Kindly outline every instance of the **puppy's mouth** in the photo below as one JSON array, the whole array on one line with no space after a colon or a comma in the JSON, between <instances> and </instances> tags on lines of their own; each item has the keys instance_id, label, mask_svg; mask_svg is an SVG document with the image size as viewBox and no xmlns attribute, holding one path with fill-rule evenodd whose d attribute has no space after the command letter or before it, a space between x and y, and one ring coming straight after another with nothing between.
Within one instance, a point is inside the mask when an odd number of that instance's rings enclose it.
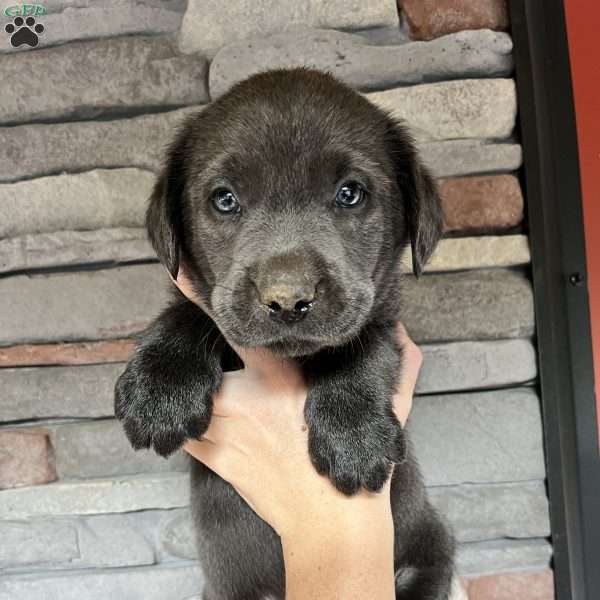
<instances>
[{"instance_id":1,"label":"puppy's mouth","mask_svg":"<svg viewBox=\"0 0 600 600\"><path fill-rule=\"evenodd\" d=\"M279 356L293 358L312 355L324 349L343 345L349 342L358 335L362 325L355 320L352 324L340 324L335 331L329 330L320 334L308 333L301 327L297 329L293 326L278 332L264 331L259 327L249 326L247 330L241 331L236 327L230 328L219 326L230 340L235 344L241 347L258 347L265 348Z\"/></svg>"},{"instance_id":2,"label":"puppy's mouth","mask_svg":"<svg viewBox=\"0 0 600 600\"><path fill-rule=\"evenodd\" d=\"M277 356L284 357L295 358L315 354L325 346L321 343L313 341L299 340L278 340L266 344L262 346Z\"/></svg>"},{"instance_id":3,"label":"puppy's mouth","mask_svg":"<svg viewBox=\"0 0 600 600\"><path fill-rule=\"evenodd\" d=\"M242 347L259 347L267 349L274 354L283 358L299 358L305 356L313 355L326 348L339 345L339 342L333 343L331 341L310 339L294 338L290 337L286 338L274 339L270 341L261 341L258 343L253 343L249 344L247 340L237 340L230 336L231 341Z\"/></svg>"}]
</instances>

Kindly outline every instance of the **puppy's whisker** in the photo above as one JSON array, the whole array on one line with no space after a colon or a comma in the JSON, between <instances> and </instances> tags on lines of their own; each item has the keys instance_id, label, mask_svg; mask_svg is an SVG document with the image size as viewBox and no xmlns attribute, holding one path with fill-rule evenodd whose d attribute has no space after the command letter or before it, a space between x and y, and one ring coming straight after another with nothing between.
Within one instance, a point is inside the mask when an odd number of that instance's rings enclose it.
<instances>
[{"instance_id":1,"label":"puppy's whisker","mask_svg":"<svg viewBox=\"0 0 600 600\"><path fill-rule=\"evenodd\" d=\"M201 332L203 334L199 342L199 346L203 346L213 330L212 326L208 322L207 325Z\"/></svg>"},{"instance_id":2,"label":"puppy's whisker","mask_svg":"<svg viewBox=\"0 0 600 600\"><path fill-rule=\"evenodd\" d=\"M361 347L361 351L364 356L365 353L365 349L362 342L360 335L357 335L356 338L359 343Z\"/></svg>"},{"instance_id":3,"label":"puppy's whisker","mask_svg":"<svg viewBox=\"0 0 600 600\"><path fill-rule=\"evenodd\" d=\"M215 341L214 339L213 344L211 348L210 355L211 355L214 353L216 345L220 339L220 336L215 336Z\"/></svg>"}]
</instances>

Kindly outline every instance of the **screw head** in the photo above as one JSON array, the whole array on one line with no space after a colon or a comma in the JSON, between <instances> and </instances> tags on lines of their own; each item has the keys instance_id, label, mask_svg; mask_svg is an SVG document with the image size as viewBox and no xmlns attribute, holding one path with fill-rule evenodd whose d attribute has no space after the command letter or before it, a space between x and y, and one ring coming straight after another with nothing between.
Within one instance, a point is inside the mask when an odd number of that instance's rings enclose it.
<instances>
[{"instance_id":1,"label":"screw head","mask_svg":"<svg viewBox=\"0 0 600 600\"><path fill-rule=\"evenodd\" d=\"M583 284L584 278L582 274L578 272L576 272L569 275L569 280L570 284L576 287L580 286Z\"/></svg>"}]
</instances>

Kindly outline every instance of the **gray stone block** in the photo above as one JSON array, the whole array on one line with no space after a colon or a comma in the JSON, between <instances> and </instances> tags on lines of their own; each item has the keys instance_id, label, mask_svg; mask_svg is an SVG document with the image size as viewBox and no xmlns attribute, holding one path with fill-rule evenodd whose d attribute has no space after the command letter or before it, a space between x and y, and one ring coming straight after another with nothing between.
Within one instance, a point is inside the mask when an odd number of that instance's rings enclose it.
<instances>
[{"instance_id":1,"label":"gray stone block","mask_svg":"<svg viewBox=\"0 0 600 600\"><path fill-rule=\"evenodd\" d=\"M473 542L504 538L535 538L548 537L550 533L549 508L544 482L536 482L483 485L465 485L429 488L429 495L435 507L448 519L459 542Z\"/></svg>"},{"instance_id":2,"label":"gray stone block","mask_svg":"<svg viewBox=\"0 0 600 600\"><path fill-rule=\"evenodd\" d=\"M179 29L183 13L170 9L169 5L148 5L138 2L133 3L127 0L104 0L100 5L88 2L86 6L63 6L61 12L50 11L36 20L46 28L39 38L38 49L76 40L94 39L131 34L151 34L172 33ZM0 52L22 52L30 48L26 45L15 48L9 44L1 44Z\"/></svg>"},{"instance_id":3,"label":"gray stone block","mask_svg":"<svg viewBox=\"0 0 600 600\"><path fill-rule=\"evenodd\" d=\"M541 439L541 423L537 399L533 393L522 391L464 395L455 397L417 398L409 428L427 483L434 486L430 491L434 503L452 522L461 541L483 540L495 537L521 537L548 535L548 508L543 483L529 480L545 477ZM189 502L188 474L184 472L164 472L115 477L111 479L88 479L57 482L39 487L17 488L0 492L0 522L40 517L152 511L187 507ZM190 536L189 518L186 511L164 514L164 519L149 515L148 522L133 524L134 529L148 533L156 529L162 553L186 559L193 557L193 540ZM94 451L80 452L83 476L97 475L102 469L116 471L105 458L103 465L92 469L88 466ZM96 456L99 460L112 442L109 434L106 441L92 435L82 443L97 444ZM135 465L136 459L126 452L120 456L123 471ZM59 450L57 460L71 469L70 476L76 476L77 468L66 463ZM474 481L487 482L497 485L456 485ZM86 565L96 564L89 550L84 561ZM149 467L147 462L139 467L140 471ZM524 483L503 483L510 480ZM477 416L469 418L469 411ZM523 422L517 422L520 413Z\"/></svg>"},{"instance_id":4,"label":"gray stone block","mask_svg":"<svg viewBox=\"0 0 600 600\"><path fill-rule=\"evenodd\" d=\"M495 143L488 140L470 139L422 143L419 147L422 157L436 177L450 177L483 173L500 173L513 171L521 167L522 161L522 150L520 144L510 143Z\"/></svg>"},{"instance_id":5,"label":"gray stone block","mask_svg":"<svg viewBox=\"0 0 600 600\"><path fill-rule=\"evenodd\" d=\"M122 363L84 366L15 368L0 369L0 387L2 391L2 400L0 404L0 422L38 419L61 418L100 417L113 416L113 401L114 387L116 380L125 367Z\"/></svg>"},{"instance_id":6,"label":"gray stone block","mask_svg":"<svg viewBox=\"0 0 600 600\"><path fill-rule=\"evenodd\" d=\"M6 567L27 566L31 569L98 568L114 566L127 567L181 559L195 560L197 555L189 509L153 510L120 514L97 515L83 518L60 518L48 521L35 519L26 523L0 522L0 531L7 534L11 551L9 561L1 564ZM539 560L547 560L547 554L535 538L546 537L549 533L548 509L543 484L537 483L438 488L428 490L434 504L448 517L460 543L459 560L463 574L475 574L514 567L520 560L527 561L523 566L540 566ZM488 541L513 537L524 538L520 543Z\"/></svg>"},{"instance_id":7,"label":"gray stone block","mask_svg":"<svg viewBox=\"0 0 600 600\"><path fill-rule=\"evenodd\" d=\"M164 563L179 559L197 560L197 554L194 530L189 521L190 515L189 506L182 508L137 511L118 515L126 520L128 526L143 534L153 547L155 563ZM110 519L113 515L105 515L104 518ZM189 525L188 531L184 530L185 524ZM179 526L173 527L181 522L181 529ZM94 519L95 516L87 518Z\"/></svg>"},{"instance_id":8,"label":"gray stone block","mask_svg":"<svg viewBox=\"0 0 600 600\"><path fill-rule=\"evenodd\" d=\"M78 541L80 554L78 560L73 562L71 567L96 568L150 565L156 564L155 553L152 540L145 537L151 535L151 528L141 528L134 515L100 515L78 520Z\"/></svg>"},{"instance_id":9,"label":"gray stone block","mask_svg":"<svg viewBox=\"0 0 600 600\"><path fill-rule=\"evenodd\" d=\"M3 75L3 98L0 107L0 123L19 123L43 120L93 118L100 115L109 115L154 108L165 108L205 103L208 99L206 84L207 63L203 57L178 55L171 41L165 38L134 36L108 39L104 41L76 42L53 48L4 55L0 57L0 70Z\"/></svg>"},{"instance_id":10,"label":"gray stone block","mask_svg":"<svg viewBox=\"0 0 600 600\"><path fill-rule=\"evenodd\" d=\"M368 94L367 98L407 124L412 135L419 142L471 138L499 139L508 138L514 129L517 109L515 84L512 79L463 79L463 80L434 83L399 88Z\"/></svg>"},{"instance_id":11,"label":"gray stone block","mask_svg":"<svg viewBox=\"0 0 600 600\"><path fill-rule=\"evenodd\" d=\"M550 527L548 509L548 502L543 482L516 484L474 485L429 488L429 495L434 505L449 522L459 542L473 542L504 538L537 538L550 536ZM168 511L160 527L159 537L162 550L168 556L192 560L197 557L192 521L188 509Z\"/></svg>"},{"instance_id":12,"label":"gray stone block","mask_svg":"<svg viewBox=\"0 0 600 600\"><path fill-rule=\"evenodd\" d=\"M163 547L163 533L169 525L183 515L189 515L189 508L182 508L151 510L138 510L133 512L64 518L59 516L57 519L73 521L79 530L81 560L72 566L87 568L92 567L98 568L114 566L127 567L170 562L179 556L166 553ZM196 559L195 542L189 541L195 551L189 555L191 559ZM127 548L128 535L132 535L132 544ZM193 537L193 528L188 534ZM94 535L85 535L88 530ZM109 556L111 546L113 557ZM118 551L116 546L122 546Z\"/></svg>"},{"instance_id":13,"label":"gray stone block","mask_svg":"<svg viewBox=\"0 0 600 600\"><path fill-rule=\"evenodd\" d=\"M172 138L176 128L186 115L198 111L198 107L111 121L88 121L63 124L35 124L0 128L0 181L12 181L35 176L55 174L59 172L78 172L96 168L136 167L158 171L166 145ZM422 143L420 147L423 157L439 177L446 177L477 173L513 171L521 166L521 147L512 143L494 143L484 140L472 139Z\"/></svg>"},{"instance_id":14,"label":"gray stone block","mask_svg":"<svg viewBox=\"0 0 600 600\"><path fill-rule=\"evenodd\" d=\"M226 5L216 0L189 0L182 24L179 37L179 47L184 53L201 52L206 55L212 55L221 47L254 36L260 35L264 36L302 26L342 29L366 29L387 26L398 26L399 20L395 0L379 0L375 2L365 2L361 0L330 0L326 2L314 2L310 0L297 0L293 2L282 2L278 0L230 0Z\"/></svg>"},{"instance_id":15,"label":"gray stone block","mask_svg":"<svg viewBox=\"0 0 600 600\"><path fill-rule=\"evenodd\" d=\"M84 422L46 427L50 432L55 454L55 463L59 479L105 477L133 474L175 471L184 471L188 469L188 456L183 452L178 452L168 459L158 456L154 451L146 450L134 451L129 442L120 423L112 419L95 422Z\"/></svg>"},{"instance_id":16,"label":"gray stone block","mask_svg":"<svg viewBox=\"0 0 600 600\"><path fill-rule=\"evenodd\" d=\"M155 182L155 174L139 169L113 169L109 170L96 170L78 174L47 177L0 185L0 238L7 238L33 233L49 233L62 230L84 230L115 227L139 227L143 225L147 203Z\"/></svg>"},{"instance_id":17,"label":"gray stone block","mask_svg":"<svg viewBox=\"0 0 600 600\"><path fill-rule=\"evenodd\" d=\"M512 72L512 41L508 35L487 30L467 31L442 37L431 42L413 42L389 45L373 45L363 36L336 31L305 28L299 28L288 32L265 36L263 32L258 37L228 44L218 51L211 63L209 71L209 91L212 99L218 98L234 84L256 73L271 69L306 66L329 72L353 87L365 91L450 79L506 76Z\"/></svg>"},{"instance_id":18,"label":"gray stone block","mask_svg":"<svg viewBox=\"0 0 600 600\"><path fill-rule=\"evenodd\" d=\"M442 272L500 267L522 266L530 263L530 251L527 235L517 235L492 236L447 238L440 241L434 253L429 261L425 266L424 272ZM412 253L409 246L403 257L403 272L412 272Z\"/></svg>"},{"instance_id":19,"label":"gray stone block","mask_svg":"<svg viewBox=\"0 0 600 600\"><path fill-rule=\"evenodd\" d=\"M547 498L543 482L527 483L519 484L474 485L430 488L429 495L434 505L448 520L459 542L472 542L503 538L528 538L545 537L550 535L550 529ZM161 545L166 554L180 558L195 559L197 555L193 533L193 528L190 514L188 510L171 511L173 514L163 520L160 532Z\"/></svg>"},{"instance_id":20,"label":"gray stone block","mask_svg":"<svg viewBox=\"0 0 600 600\"><path fill-rule=\"evenodd\" d=\"M163 309L168 298L168 279L163 267L157 263L86 272L30 276L17 276L0 279L0 345L54 341L69 341L120 338L139 332ZM528 337L533 333L533 306L531 284L523 273L499 269L450 274L427 275L418 280L406 275L403 285L404 307L402 317L412 337L418 342L429 342Z\"/></svg>"},{"instance_id":21,"label":"gray stone block","mask_svg":"<svg viewBox=\"0 0 600 600\"><path fill-rule=\"evenodd\" d=\"M126 568L85 571L66 571L55 573L9 575L0 580L0 600L83 600L105 600L110 597L120 600L183 600L202 590L203 580L202 572L197 564L186 561L178 563L149 567Z\"/></svg>"},{"instance_id":22,"label":"gray stone block","mask_svg":"<svg viewBox=\"0 0 600 600\"><path fill-rule=\"evenodd\" d=\"M408 426L427 484L431 486L445 486L476 482L495 483L540 480L545 478L540 407L538 397L530 389L512 389L503 391L443 396L421 396L416 398ZM162 508L174 508L187 505L187 475L183 473L158 473L141 476L118 477L114 480L91 480L79 482L61 482L38 488L25 488L2 491L0 518L16 519L48 514L88 514ZM95 476L161 468L165 461L151 455L143 458L129 450L118 423L98 423L91 429L88 424L55 426L52 430L57 456L57 469L68 476Z\"/></svg>"},{"instance_id":23,"label":"gray stone block","mask_svg":"<svg viewBox=\"0 0 600 600\"><path fill-rule=\"evenodd\" d=\"M198 106L117 120L85 121L64 123L20 125L0 128L0 181L11 181L43 175L50 175L62 172L80 172L97 168L136 167L158 171L167 145L175 135L175 130L187 115L201 110Z\"/></svg>"},{"instance_id":24,"label":"gray stone block","mask_svg":"<svg viewBox=\"0 0 600 600\"><path fill-rule=\"evenodd\" d=\"M97 4L97 0L45 0L44 5L49 14L59 13L68 8L78 7L79 8L89 8ZM136 5L147 7L158 7L169 10L182 13L185 11L187 0L136 0ZM115 6L126 5L130 0L105 0L104 4L110 2Z\"/></svg>"},{"instance_id":25,"label":"gray stone block","mask_svg":"<svg viewBox=\"0 0 600 600\"><path fill-rule=\"evenodd\" d=\"M5 569L35 565L44 566L54 563L67 563L79 557L79 550L76 524L59 521L50 521L20 522L0 521L0 536L2 540L0 547L0 569ZM0 502L2 497L0 491Z\"/></svg>"},{"instance_id":26,"label":"gray stone block","mask_svg":"<svg viewBox=\"0 0 600 600\"><path fill-rule=\"evenodd\" d=\"M11 368L0 369L0 387L2 391L2 401L0 405L0 422L36 419L65 418L87 418L108 417L113 415L113 391L116 380L124 369L124 363L78 366ZM537 376L535 347L529 340L516 339L485 342L459 342L444 344L425 344L421 346L424 360L417 385L417 393L421 394L519 385L534 380Z\"/></svg>"},{"instance_id":27,"label":"gray stone block","mask_svg":"<svg viewBox=\"0 0 600 600\"><path fill-rule=\"evenodd\" d=\"M387 26L377 27L355 31L354 34L360 36L369 44L376 46L385 46L405 44L410 41L408 33L403 26L389 25ZM321 29L316 31L328 32L333 30ZM298 29L302 29L301 25Z\"/></svg>"},{"instance_id":28,"label":"gray stone block","mask_svg":"<svg viewBox=\"0 0 600 600\"><path fill-rule=\"evenodd\" d=\"M113 266L130 262L155 260L156 254L149 243L145 228L105 228L91 231L58 231L50 233L28 234L0 240L0 272L7 272L75 265L100 265ZM531 263L528 239L523 235L506 235L442 239L424 271L429 273L461 270L519 266ZM407 273L412 272L412 261L410 247L403 256L403 270Z\"/></svg>"},{"instance_id":29,"label":"gray stone block","mask_svg":"<svg viewBox=\"0 0 600 600\"><path fill-rule=\"evenodd\" d=\"M530 340L514 339L483 342L458 342L443 344L423 344L421 348L424 359L415 391L419 394L441 393L447 391L486 389L529 383L537 377L537 360L535 348Z\"/></svg>"},{"instance_id":30,"label":"gray stone block","mask_svg":"<svg viewBox=\"0 0 600 600\"><path fill-rule=\"evenodd\" d=\"M197 558L197 551L193 524L190 511L186 509L181 511L171 511L173 514L169 518L165 520L160 529L159 536L161 550L168 556L193 560Z\"/></svg>"},{"instance_id":31,"label":"gray stone block","mask_svg":"<svg viewBox=\"0 0 600 600\"><path fill-rule=\"evenodd\" d=\"M0 530L10 550L0 554L0 565L10 568L27 566L38 569L121 567L150 564L178 559L196 560L197 553L189 508L172 508L188 503L189 499L182 496L181 482L187 483L187 477L182 475L170 495L163 490L165 479L173 476L166 473L162 478L154 477L153 486L146 489L147 498L139 497L139 505L134 501L130 502L127 513L84 516L54 516L36 517L26 522L0 521ZM430 487L429 494L432 502L449 521L459 541L467 548L474 542L501 539L526 539L546 537L550 534L548 507L543 481L507 484ZM96 503L90 508L109 511L115 507L105 500L102 504ZM75 494L82 494L82 489L93 487L97 481L80 482ZM152 503L158 489L162 510L156 510ZM38 488L41 495L46 493L45 488ZM470 561L477 557L472 552ZM491 556L498 556L495 549Z\"/></svg>"},{"instance_id":32,"label":"gray stone block","mask_svg":"<svg viewBox=\"0 0 600 600\"><path fill-rule=\"evenodd\" d=\"M166 305L168 298L167 290L170 284L163 266L153 264L85 272L30 276L17 276L0 279L0 345L54 341L71 341L118 338L126 337L142 330Z\"/></svg>"},{"instance_id":33,"label":"gray stone block","mask_svg":"<svg viewBox=\"0 0 600 600\"><path fill-rule=\"evenodd\" d=\"M545 479L545 467L542 434L542 423L540 402L535 392L527 387L495 391L434 396L420 396L415 399L407 427L426 481L428 486L443 486L470 483L496 483L541 480Z\"/></svg>"},{"instance_id":34,"label":"gray stone block","mask_svg":"<svg viewBox=\"0 0 600 600\"><path fill-rule=\"evenodd\" d=\"M98 515L87 518L72 517L38 518L26 521L0 521L0 531L4 544L0 552L0 567L13 570L26 568L30 571L70 569L77 568L97 568L151 565L156 562L154 544L152 539L153 529L146 513L133 513L131 514ZM156 512L150 511L152 517L157 518ZM157 517L165 521L160 511ZM163 511L168 515L174 511Z\"/></svg>"},{"instance_id":35,"label":"gray stone block","mask_svg":"<svg viewBox=\"0 0 600 600\"><path fill-rule=\"evenodd\" d=\"M420 396L416 398L409 423L412 439L428 485L453 485L467 483L491 483L511 481L542 480L545 476L540 408L538 399L533 389L522 388L508 390L439 396ZM56 469L60 478L102 477L118 477L130 474L164 472L175 469L183 471L187 469L187 457L183 452L166 461L149 451L133 452L119 423L113 420L48 426L55 452Z\"/></svg>"},{"instance_id":36,"label":"gray stone block","mask_svg":"<svg viewBox=\"0 0 600 600\"><path fill-rule=\"evenodd\" d=\"M181 600L199 592L202 586L202 573L197 563L181 562L150 567L99 570L84 572L70 571L58 573L7 575L0 582L0 600L38 600L42 598L55 600L104 600L110 596L123 600ZM544 540L500 541L460 545L459 550L459 567L461 574L469 576L515 569L537 569L547 567L552 553L550 544Z\"/></svg>"},{"instance_id":37,"label":"gray stone block","mask_svg":"<svg viewBox=\"0 0 600 600\"><path fill-rule=\"evenodd\" d=\"M89 515L109 513L120 513L153 509L166 509L186 507L189 502L189 478L187 473L172 472L113 478L65 481L39 486L18 488L0 491L0 520L12 521L40 517L79 515Z\"/></svg>"},{"instance_id":38,"label":"gray stone block","mask_svg":"<svg viewBox=\"0 0 600 600\"><path fill-rule=\"evenodd\" d=\"M147 238L146 230L142 228L106 228L92 231L59 231L50 233L30 234L0 240L0 272L8 272L76 265L95 265L99 264L114 265L127 262L154 259L156 255Z\"/></svg>"},{"instance_id":39,"label":"gray stone block","mask_svg":"<svg viewBox=\"0 0 600 600\"><path fill-rule=\"evenodd\" d=\"M458 546L457 561L458 572L463 576L472 576L514 570L522 571L543 569L549 567L552 554L552 545L544 539L532 539L530 540L499 540L477 543L462 544Z\"/></svg>"},{"instance_id":40,"label":"gray stone block","mask_svg":"<svg viewBox=\"0 0 600 600\"><path fill-rule=\"evenodd\" d=\"M420 342L483 340L530 337L534 330L534 312L531 282L523 272L497 269L444 274L435 274L423 276L418 280L412 276L405 276L402 286L403 306L401 317L411 337Z\"/></svg>"},{"instance_id":41,"label":"gray stone block","mask_svg":"<svg viewBox=\"0 0 600 600\"><path fill-rule=\"evenodd\" d=\"M26 521L0 521L0 532L3 542L0 552L0 567L5 573L26 569L32 573L50 570L103 568L140 566L173 561L178 558L198 559L189 509L185 509L141 510L127 513L84 516L54 516L33 518Z\"/></svg>"}]
</instances>

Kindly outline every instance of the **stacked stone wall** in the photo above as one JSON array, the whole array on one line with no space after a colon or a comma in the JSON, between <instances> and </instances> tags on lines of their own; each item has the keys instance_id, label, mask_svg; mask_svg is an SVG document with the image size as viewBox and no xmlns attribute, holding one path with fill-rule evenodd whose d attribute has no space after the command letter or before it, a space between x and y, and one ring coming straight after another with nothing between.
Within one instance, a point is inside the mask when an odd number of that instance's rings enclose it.
<instances>
[{"instance_id":1,"label":"stacked stone wall","mask_svg":"<svg viewBox=\"0 0 600 600\"><path fill-rule=\"evenodd\" d=\"M157 314L167 299L168 280L147 241L143 227L144 208L165 148L177 124L248 75L268 68L309 65L328 70L408 122L424 158L440 181L447 233L421 280L406 276L406 326L426 355L409 426L433 502L453 524L459 543L458 568L472 600L548 600L552 598L551 547L534 334L533 297L523 195L518 178L523 159L516 129L518 104L513 77L512 43L504 1L492 0L354 0L208 0L48 1L38 48L0 46L0 600L60 599L181 600L199 592L202 585L189 523L186 458L179 454L166 461L148 452L132 452L113 414L112 387L132 349L132 338Z\"/></svg>"}]
</instances>

